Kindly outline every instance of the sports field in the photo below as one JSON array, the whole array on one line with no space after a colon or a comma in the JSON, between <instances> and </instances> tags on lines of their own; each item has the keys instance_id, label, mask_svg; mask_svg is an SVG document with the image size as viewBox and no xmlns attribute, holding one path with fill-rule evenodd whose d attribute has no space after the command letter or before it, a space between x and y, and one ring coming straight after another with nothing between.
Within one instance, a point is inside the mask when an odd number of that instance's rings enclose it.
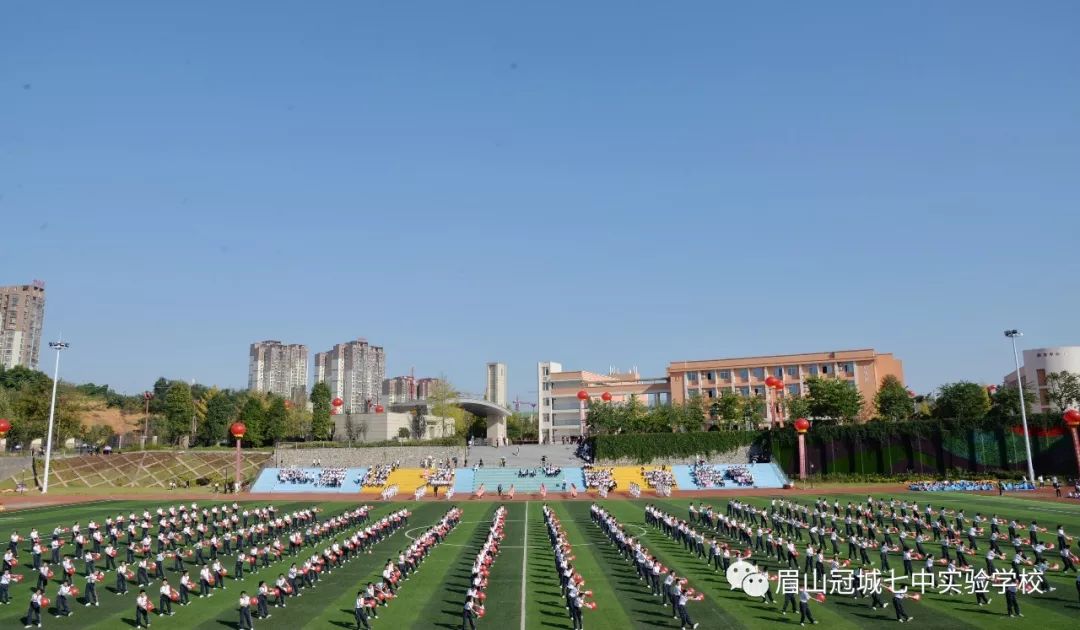
<instances>
[{"instance_id":1,"label":"sports field","mask_svg":"<svg viewBox=\"0 0 1080 630\"><path fill-rule=\"evenodd\" d=\"M560 587L539 501L509 502L504 542L490 573L485 616L476 622L478 628L572 628ZM464 511L460 525L433 549L416 574L399 586L398 594L371 623L374 628L461 628L462 606L473 558L486 536L497 502L463 500L457 503ZM595 598L596 609L584 611L585 629L679 628L668 607L664 609L590 518L588 501L549 501L562 523L576 558L574 563ZM406 506L412 513L409 523L375 546L373 554L357 556L280 609L271 607L272 618L254 621L261 628L354 628L354 597L360 586L378 578L384 564L445 513L451 504L445 501L373 504L373 518ZM798 613L780 616L778 603L773 607L729 588L726 578L687 553L681 545L645 525L643 508L650 500L609 500L599 502L633 534L638 535L651 552L706 596L689 604L689 612L701 628L759 628L798 624ZM927 595L918 602L907 600L907 610L919 627L942 628L1002 627L1007 623L1029 628L1072 627L1080 620L1080 607L1074 575L1052 572L1048 577L1056 592L1019 596L1024 618L1006 619L1004 597L992 592L990 606L977 606L973 595ZM1080 535L1080 506L1009 497L910 493L894 497L965 510L968 516L996 514L1025 523L1034 518L1049 530L1043 537L1052 542L1058 523L1072 536ZM240 581L226 580L227 589L208 599L194 598L190 606L177 608L174 617L153 617L154 628L238 628L237 598L242 588L253 594L259 580L273 581L293 560L287 558ZM136 511L158 508L156 502L126 500L8 512L0 515L0 540L6 541L14 528L24 535L36 527L46 539L53 528ZM135 626L134 589L124 596L113 594L113 575L109 573L99 589L101 607L83 608L80 595L71 618L54 618L48 609L43 628L122 628ZM867 628L895 622L892 608L872 611L867 600L830 594L824 603L812 602L813 613L822 626ZM24 544L16 572L29 575L25 582L11 586L12 604L0 607L0 628L22 627L33 579ZM322 519L358 506L355 502L326 502L314 496L311 501L274 504L280 513L319 505ZM650 501L661 509L685 519L689 499L663 499ZM833 495L841 503L865 501L865 495ZM706 500L723 515L727 496ZM54 604L60 571L46 592ZM770 498L747 498L748 503L767 506ZM754 557L774 571L775 558ZM979 569L984 565L981 554L968 559ZM74 585L83 588L82 561ZM158 582L147 589L156 604ZM1046 554L1051 561L1060 561L1056 549ZM795 496L803 503L813 502L814 496ZM231 557L222 561L232 571ZM174 585L178 577L170 572L168 577Z\"/></svg>"}]
</instances>

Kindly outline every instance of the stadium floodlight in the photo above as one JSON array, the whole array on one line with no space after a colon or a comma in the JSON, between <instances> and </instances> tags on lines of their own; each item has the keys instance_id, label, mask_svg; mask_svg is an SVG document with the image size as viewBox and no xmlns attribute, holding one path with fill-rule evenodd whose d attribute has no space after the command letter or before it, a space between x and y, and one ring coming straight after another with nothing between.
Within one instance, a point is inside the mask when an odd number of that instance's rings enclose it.
<instances>
[{"instance_id":1,"label":"stadium floodlight","mask_svg":"<svg viewBox=\"0 0 1080 630\"><path fill-rule=\"evenodd\" d=\"M50 471L54 424L60 359L60 355L61 351L70 347L70 343L59 340L55 342L49 342L49 348L56 350L56 355L50 409L47 430L45 456L44 477L42 483L42 494L47 494L48 488Z\"/></svg>"},{"instance_id":2,"label":"stadium floodlight","mask_svg":"<svg viewBox=\"0 0 1080 630\"><path fill-rule=\"evenodd\" d=\"M1004 335L1011 340L1014 358L1019 396L1019 400L1027 459L1028 475L1029 480L1033 485L1035 482L1035 476L1026 412L1023 385L1020 362L1016 344L1016 338L1024 336L1022 332L1016 329L1004 330Z\"/></svg>"}]
</instances>

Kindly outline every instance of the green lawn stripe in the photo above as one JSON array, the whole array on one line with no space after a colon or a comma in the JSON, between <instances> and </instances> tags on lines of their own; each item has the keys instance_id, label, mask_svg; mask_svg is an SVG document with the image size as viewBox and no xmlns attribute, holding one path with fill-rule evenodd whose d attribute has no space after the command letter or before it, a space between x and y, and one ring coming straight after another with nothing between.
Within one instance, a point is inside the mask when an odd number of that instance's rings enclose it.
<instances>
[{"instance_id":1,"label":"green lawn stripe","mask_svg":"<svg viewBox=\"0 0 1080 630\"><path fill-rule=\"evenodd\" d=\"M491 568L486 593L485 618L477 621L477 628L498 628L506 630L518 630L521 626L521 574L524 549L526 525L526 503L509 503L507 507L506 524L504 528L504 538L499 554ZM458 594L458 610L455 619L456 625L446 627L460 628L460 608L464 601L465 584ZM486 539L490 527L485 523L479 545ZM469 571L477 549L469 557L470 566L465 567L465 574ZM489 522L493 515L493 510L488 517ZM467 582L467 576L462 582Z\"/></svg>"},{"instance_id":2,"label":"green lawn stripe","mask_svg":"<svg viewBox=\"0 0 1080 630\"><path fill-rule=\"evenodd\" d=\"M628 626L636 628L679 627L678 622L672 619L670 609L661 607L659 598L653 597L646 586L639 581L634 569L623 560L599 530L592 525L589 513L589 504L585 502L567 502L557 506L562 523L577 559L575 563L579 571L586 580L586 589L593 589L599 607L593 611L585 611L585 626L599 625L603 628L624 628ZM627 621L617 620L616 615L625 616Z\"/></svg>"},{"instance_id":3,"label":"green lawn stripe","mask_svg":"<svg viewBox=\"0 0 1080 630\"><path fill-rule=\"evenodd\" d=\"M528 590L526 601L526 619L529 628L572 628L565 606L565 599L561 596L559 579L556 571L554 552L551 547L542 513L542 503L531 503L528 507L527 526L529 530L527 551L529 555L526 578ZM600 611L585 611L591 613Z\"/></svg>"}]
</instances>

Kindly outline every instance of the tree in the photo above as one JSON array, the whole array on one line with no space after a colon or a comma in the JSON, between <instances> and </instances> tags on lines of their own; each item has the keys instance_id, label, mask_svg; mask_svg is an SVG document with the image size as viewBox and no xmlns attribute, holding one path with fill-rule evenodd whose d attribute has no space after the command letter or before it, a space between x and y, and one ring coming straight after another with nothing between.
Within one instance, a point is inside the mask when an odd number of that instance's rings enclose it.
<instances>
[{"instance_id":1,"label":"tree","mask_svg":"<svg viewBox=\"0 0 1080 630\"><path fill-rule=\"evenodd\" d=\"M358 436L357 427L352 415L353 414L346 415L344 426L346 436L350 446L357 437Z\"/></svg>"},{"instance_id":2,"label":"tree","mask_svg":"<svg viewBox=\"0 0 1080 630\"><path fill-rule=\"evenodd\" d=\"M197 434L199 443L208 446L216 445L223 440L227 439L226 433L236 411L234 403L230 396L224 395L217 395L210 398L206 407L206 414Z\"/></svg>"},{"instance_id":3,"label":"tree","mask_svg":"<svg viewBox=\"0 0 1080 630\"><path fill-rule=\"evenodd\" d=\"M1015 418L1020 418L1020 392L1015 386L1003 386L998 387L990 396L990 405L989 416L1002 419ZM1024 404L1026 413L1030 414L1034 396L1031 391L1024 387Z\"/></svg>"},{"instance_id":4,"label":"tree","mask_svg":"<svg viewBox=\"0 0 1080 630\"><path fill-rule=\"evenodd\" d=\"M466 417L466 411L456 404L459 394L445 376L440 376L431 386L428 393L427 400L430 413L437 417L447 419L442 422L452 422L454 426L456 435L466 435L469 427L472 423L472 419ZM444 425L443 430L444 435L449 432Z\"/></svg>"},{"instance_id":5,"label":"tree","mask_svg":"<svg viewBox=\"0 0 1080 630\"><path fill-rule=\"evenodd\" d=\"M87 443L96 448L103 446L115 435L113 429L107 425L94 425L87 430L84 438Z\"/></svg>"},{"instance_id":6,"label":"tree","mask_svg":"<svg viewBox=\"0 0 1080 630\"><path fill-rule=\"evenodd\" d=\"M398 437L404 439L410 439L410 430L406 427L400 427L398 431Z\"/></svg>"},{"instance_id":7,"label":"tree","mask_svg":"<svg viewBox=\"0 0 1080 630\"><path fill-rule=\"evenodd\" d=\"M787 417L790 421L811 416L810 407L810 402L806 397L789 395L783 399L783 407Z\"/></svg>"},{"instance_id":8,"label":"tree","mask_svg":"<svg viewBox=\"0 0 1080 630\"><path fill-rule=\"evenodd\" d=\"M332 436L331 407L331 392L326 382L319 382L314 385L310 397L313 406L311 428L312 437L316 440L329 440Z\"/></svg>"},{"instance_id":9,"label":"tree","mask_svg":"<svg viewBox=\"0 0 1080 630\"><path fill-rule=\"evenodd\" d=\"M896 421L908 419L912 416L914 409L912 398L907 389L895 375L887 375L882 380L878 391L874 399L874 404L880 418L885 420Z\"/></svg>"},{"instance_id":10,"label":"tree","mask_svg":"<svg viewBox=\"0 0 1080 630\"><path fill-rule=\"evenodd\" d=\"M698 432L703 430L706 419L704 401L700 396L695 394L690 399L685 405L679 406L667 406L675 412L669 427L677 431L688 432ZM652 412L654 413L665 407L653 408Z\"/></svg>"},{"instance_id":11,"label":"tree","mask_svg":"<svg viewBox=\"0 0 1080 630\"><path fill-rule=\"evenodd\" d=\"M266 414L264 434L264 441L266 444L275 445L280 441L284 439L286 434L288 421L288 410L286 407L284 399L278 396L273 396Z\"/></svg>"},{"instance_id":12,"label":"tree","mask_svg":"<svg viewBox=\"0 0 1080 630\"><path fill-rule=\"evenodd\" d=\"M245 425L246 429L244 441L253 446L262 446L264 435L265 412L261 400L255 396L249 396L241 409L239 416L239 421Z\"/></svg>"},{"instance_id":13,"label":"tree","mask_svg":"<svg viewBox=\"0 0 1080 630\"><path fill-rule=\"evenodd\" d=\"M767 409L767 404L764 396L759 395L743 399L742 409L743 413L743 421L752 427L757 427L764 421Z\"/></svg>"},{"instance_id":14,"label":"tree","mask_svg":"<svg viewBox=\"0 0 1080 630\"><path fill-rule=\"evenodd\" d=\"M421 407L415 407L411 416L411 435L415 436L416 439L421 439L424 437L426 428L426 419Z\"/></svg>"},{"instance_id":15,"label":"tree","mask_svg":"<svg viewBox=\"0 0 1080 630\"><path fill-rule=\"evenodd\" d=\"M312 422L312 413L302 406L294 406L287 411L289 411L286 437L293 439L302 439L310 434Z\"/></svg>"},{"instance_id":16,"label":"tree","mask_svg":"<svg viewBox=\"0 0 1080 630\"><path fill-rule=\"evenodd\" d=\"M1046 377L1047 395L1049 402L1059 411L1077 407L1080 403L1080 375L1070 372L1062 371L1048 374Z\"/></svg>"},{"instance_id":17,"label":"tree","mask_svg":"<svg viewBox=\"0 0 1080 630\"><path fill-rule=\"evenodd\" d=\"M940 387L935 401L934 416L940 419L951 419L968 420L985 418L990 409L990 400L987 392L982 385L972 382L960 381L962 382L949 383Z\"/></svg>"},{"instance_id":18,"label":"tree","mask_svg":"<svg viewBox=\"0 0 1080 630\"><path fill-rule=\"evenodd\" d=\"M819 418L833 419L839 422L850 421L858 417L863 407L863 398L860 392L848 381L832 378L810 377L805 380L808 391L809 410L812 417Z\"/></svg>"},{"instance_id":19,"label":"tree","mask_svg":"<svg viewBox=\"0 0 1080 630\"><path fill-rule=\"evenodd\" d=\"M23 366L17 366L6 370L0 367L0 387L10 390L20 390L28 384L46 384L51 387L52 380L49 376L42 372L36 370L32 370Z\"/></svg>"},{"instance_id":20,"label":"tree","mask_svg":"<svg viewBox=\"0 0 1080 630\"><path fill-rule=\"evenodd\" d=\"M717 414L727 425L735 425L743 419L743 414L744 398L733 391L726 389L721 392L719 397L714 404L717 408Z\"/></svg>"},{"instance_id":21,"label":"tree","mask_svg":"<svg viewBox=\"0 0 1080 630\"><path fill-rule=\"evenodd\" d=\"M163 426L164 433L163 437L168 442L174 444L179 443L181 436L190 433L190 427L194 412L194 404L190 387L182 381L177 381L171 384L165 396L164 407L165 420Z\"/></svg>"}]
</instances>

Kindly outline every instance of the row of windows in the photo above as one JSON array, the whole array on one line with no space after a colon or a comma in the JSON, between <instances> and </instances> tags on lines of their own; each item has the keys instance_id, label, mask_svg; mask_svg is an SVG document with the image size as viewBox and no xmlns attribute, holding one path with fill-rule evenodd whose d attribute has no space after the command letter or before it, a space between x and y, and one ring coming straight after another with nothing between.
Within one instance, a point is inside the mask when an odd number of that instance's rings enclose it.
<instances>
[{"instance_id":1,"label":"row of windows","mask_svg":"<svg viewBox=\"0 0 1080 630\"><path fill-rule=\"evenodd\" d=\"M732 390L737 394L744 397L752 396L765 396L767 388L763 385L756 385L754 386L742 386L736 387ZM717 388L689 389L689 395L698 395L710 399L718 397L719 393ZM784 389L787 394L793 396L801 396L804 388L799 384L787 384ZM854 388L857 387L855 380L846 380L845 383Z\"/></svg>"},{"instance_id":2,"label":"row of windows","mask_svg":"<svg viewBox=\"0 0 1080 630\"><path fill-rule=\"evenodd\" d=\"M749 381L751 376L756 380L762 380L766 378L766 373L771 376L782 379L786 377L800 377L800 366L795 365L791 366L766 368L762 367L752 368L742 368L733 371L740 381ZM840 372L852 376L855 372L855 365L853 361L837 364L810 364L801 366L802 372L811 376L816 376L820 374L834 374ZM718 371L687 372L686 377L689 383L695 383L700 380L711 382L732 380L732 370L716 370Z\"/></svg>"}]
</instances>

